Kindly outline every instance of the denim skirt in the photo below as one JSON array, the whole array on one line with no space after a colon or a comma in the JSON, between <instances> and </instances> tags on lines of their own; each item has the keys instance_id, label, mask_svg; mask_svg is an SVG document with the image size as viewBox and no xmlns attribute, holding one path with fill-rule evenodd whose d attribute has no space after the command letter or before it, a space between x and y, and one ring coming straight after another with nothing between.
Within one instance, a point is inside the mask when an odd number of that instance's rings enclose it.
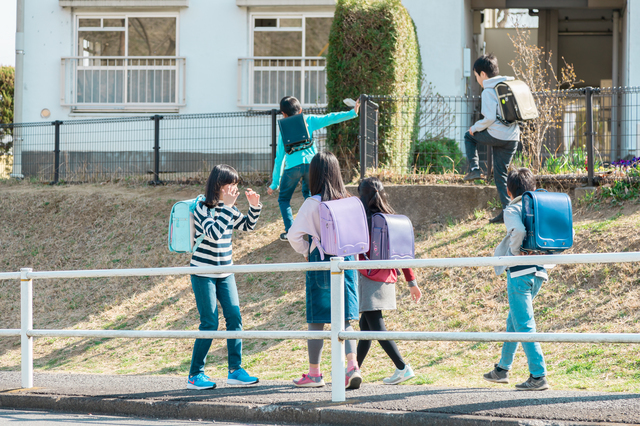
<instances>
[{"instance_id":1,"label":"denim skirt","mask_svg":"<svg viewBox=\"0 0 640 426\"><path fill-rule=\"evenodd\" d=\"M306 311L307 323L331 323L331 275L330 271L306 271ZM345 320L358 320L358 272L355 270L346 270L344 273L345 277L344 281L345 285L344 295L345 307ZM319 251L316 247L309 255L309 262L321 262ZM355 261L355 256L347 256L344 261ZM329 257L325 256L325 262L329 262Z\"/></svg>"}]
</instances>

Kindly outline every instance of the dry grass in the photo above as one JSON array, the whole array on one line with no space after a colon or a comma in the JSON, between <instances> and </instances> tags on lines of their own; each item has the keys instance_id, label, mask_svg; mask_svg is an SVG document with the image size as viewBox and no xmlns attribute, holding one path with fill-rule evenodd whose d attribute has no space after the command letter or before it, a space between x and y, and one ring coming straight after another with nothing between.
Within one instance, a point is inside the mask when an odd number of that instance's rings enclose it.
<instances>
[{"instance_id":1,"label":"dry grass","mask_svg":"<svg viewBox=\"0 0 640 426\"><path fill-rule=\"evenodd\" d=\"M0 179L9 179L10 175L13 165L13 156L11 155L0 155Z\"/></svg>"},{"instance_id":2,"label":"dry grass","mask_svg":"<svg viewBox=\"0 0 640 426\"><path fill-rule=\"evenodd\" d=\"M181 266L188 264L189 256L169 253L166 247L166 228L171 205L177 200L193 197L203 189L197 186L91 185L54 187L4 181L0 186L0 271L15 271L24 266L40 270ZM34 281L34 327L38 328L127 329L197 329L198 317L188 277L130 278ZM554 271L535 303L539 331L573 331L640 332L638 324L640 299L636 264L559 266ZM398 310L386 314L388 329L401 330L464 331L502 331L508 310L504 277L497 277L489 267L418 270L418 281L425 291L421 304L410 303L405 286L400 284ZM115 373L186 374L190 361L192 340L63 339L41 338L35 341L35 367L40 370ZM640 391L640 349L631 345L543 344L552 385L557 389L585 389L619 391ZM305 329L304 276L298 273L240 274L237 278L245 329ZM479 378L499 357L500 344L398 342L401 351L418 375L417 382L442 386L486 386ZM640 212L636 203L613 209L607 205L576 209L576 243L572 252L611 252L640 250L638 221ZM503 226L486 224L490 211L479 211L467 220L454 224L433 224L415 237L419 257L490 256L503 234ZM277 238L282 228L276 197L265 195L265 188L260 188L265 208L255 233L236 233L234 247L235 263L275 263L303 260ZM245 368L265 379L290 379L302 372L306 364L306 344L302 341L266 341L248 340L244 342ZM19 328L19 283L0 281L0 323L3 328ZM379 380L392 372L393 365L376 343L362 370L367 381ZM20 350L18 338L0 338L0 369L19 370ZM223 377L226 369L226 345L215 341L208 360L208 373L215 377ZM525 355L520 351L514 367L514 376L523 379L527 376ZM323 369L330 372L329 357L325 355ZM294 199L294 211L302 201L298 193ZM241 200L239 208L246 210L246 200Z\"/></svg>"}]
</instances>

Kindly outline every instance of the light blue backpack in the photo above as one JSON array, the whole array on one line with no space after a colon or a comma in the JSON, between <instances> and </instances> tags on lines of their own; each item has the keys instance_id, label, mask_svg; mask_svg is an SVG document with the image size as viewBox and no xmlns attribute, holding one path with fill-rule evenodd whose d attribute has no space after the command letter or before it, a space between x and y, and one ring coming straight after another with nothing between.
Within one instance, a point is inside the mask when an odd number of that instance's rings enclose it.
<instances>
[{"instance_id":1,"label":"light blue backpack","mask_svg":"<svg viewBox=\"0 0 640 426\"><path fill-rule=\"evenodd\" d=\"M168 235L168 247L171 252L180 253L194 253L204 238L204 233L195 240L195 235L194 212L198 202L206 200L203 194L191 200L180 201L174 204L171 211Z\"/></svg>"}]
</instances>

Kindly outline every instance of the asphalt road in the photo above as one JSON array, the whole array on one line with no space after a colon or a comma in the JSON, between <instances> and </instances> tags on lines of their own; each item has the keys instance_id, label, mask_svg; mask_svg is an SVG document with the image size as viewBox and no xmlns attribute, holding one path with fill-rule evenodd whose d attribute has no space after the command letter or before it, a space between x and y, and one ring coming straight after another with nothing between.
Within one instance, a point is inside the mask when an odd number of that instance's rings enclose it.
<instances>
[{"instance_id":1,"label":"asphalt road","mask_svg":"<svg viewBox=\"0 0 640 426\"><path fill-rule=\"evenodd\" d=\"M276 418L274 412L322 413L322 422L331 423L329 413L338 409L342 413L351 413L359 418L358 422L370 426L376 424L363 420L366 416L433 415L449 419L464 418L503 420L537 420L539 424L574 423L579 422L640 424L640 394L568 391L520 392L513 390L513 384L504 387L470 388L442 388L416 385L388 386L365 383L359 390L347 391L347 403L335 404L331 402L331 385L317 389L297 389L287 382L267 381L251 387L238 387L226 386L223 379L214 378L219 387L213 390L201 391L186 390L185 378L164 376L124 376L36 373L34 389L20 390L20 372L0 372L0 406L6 408L8 404L17 404L21 396L24 405L31 399L53 401L57 404L72 408L71 402L82 405L98 401L102 404L112 403L129 410L127 403L144 403L146 407L163 408L168 417L172 412L185 414L185 407L210 407L208 412L229 415L219 420L240 421L268 421ZM24 408L49 408L32 405ZM179 411L165 411L172 406ZM299 423L306 423L301 414ZM252 411L259 414L243 416Z\"/></svg>"}]
</instances>

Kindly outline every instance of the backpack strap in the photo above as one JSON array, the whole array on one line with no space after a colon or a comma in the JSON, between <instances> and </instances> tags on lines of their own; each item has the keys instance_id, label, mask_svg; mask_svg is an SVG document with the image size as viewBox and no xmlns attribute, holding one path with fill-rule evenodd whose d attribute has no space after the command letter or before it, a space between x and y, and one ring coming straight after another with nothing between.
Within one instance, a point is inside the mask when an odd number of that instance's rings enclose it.
<instances>
[{"instance_id":1,"label":"backpack strap","mask_svg":"<svg viewBox=\"0 0 640 426\"><path fill-rule=\"evenodd\" d=\"M196 240L192 250L192 253L195 253L199 246L203 240L205 236L203 232L200 237L196 238Z\"/></svg>"},{"instance_id":2,"label":"backpack strap","mask_svg":"<svg viewBox=\"0 0 640 426\"><path fill-rule=\"evenodd\" d=\"M197 239L196 237L195 243L193 247L191 252L194 254L201 243L204 239L205 236L203 232ZM193 209L192 213L195 213L195 211L199 202L204 202L206 198L203 194L201 194L196 197L195 203L193 205Z\"/></svg>"},{"instance_id":3,"label":"backpack strap","mask_svg":"<svg viewBox=\"0 0 640 426\"><path fill-rule=\"evenodd\" d=\"M320 243L320 241L317 241L316 246L318 248L321 260L324 261L324 251ZM319 202L320 203L322 203L322 200L321 195L317 194L310 197L311 198ZM311 242L312 242L314 237L310 236L311 241L310 241L309 250L309 254L310 256L311 246Z\"/></svg>"}]
</instances>

